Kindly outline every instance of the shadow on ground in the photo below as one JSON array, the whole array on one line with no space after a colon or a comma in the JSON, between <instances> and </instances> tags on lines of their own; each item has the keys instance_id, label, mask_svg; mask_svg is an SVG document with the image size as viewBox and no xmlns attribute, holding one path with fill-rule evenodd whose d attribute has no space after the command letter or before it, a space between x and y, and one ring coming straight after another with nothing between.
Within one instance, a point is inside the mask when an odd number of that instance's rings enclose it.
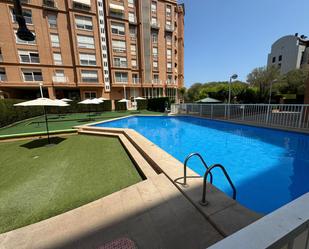
<instances>
[{"instance_id":1,"label":"shadow on ground","mask_svg":"<svg viewBox=\"0 0 309 249\"><path fill-rule=\"evenodd\" d=\"M47 146L49 145L48 140L47 138L41 138L43 139L39 139L33 140L24 144L20 145L22 147L29 149L33 149L42 147ZM60 137L51 137L50 140L51 143L49 144L55 145L59 144L65 140L66 140L66 138Z\"/></svg>"}]
</instances>

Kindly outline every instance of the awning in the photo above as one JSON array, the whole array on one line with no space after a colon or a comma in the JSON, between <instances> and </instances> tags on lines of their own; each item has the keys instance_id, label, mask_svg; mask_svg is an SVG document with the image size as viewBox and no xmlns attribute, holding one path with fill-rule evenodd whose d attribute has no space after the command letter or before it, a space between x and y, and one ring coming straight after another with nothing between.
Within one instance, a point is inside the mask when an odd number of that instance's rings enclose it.
<instances>
[{"instance_id":1,"label":"awning","mask_svg":"<svg viewBox=\"0 0 309 249\"><path fill-rule=\"evenodd\" d=\"M115 4L110 3L112 4L109 5L110 9L112 9L114 11L120 12L124 12L124 6Z\"/></svg>"},{"instance_id":2,"label":"awning","mask_svg":"<svg viewBox=\"0 0 309 249\"><path fill-rule=\"evenodd\" d=\"M90 6L91 6L91 0L72 0L75 2Z\"/></svg>"}]
</instances>

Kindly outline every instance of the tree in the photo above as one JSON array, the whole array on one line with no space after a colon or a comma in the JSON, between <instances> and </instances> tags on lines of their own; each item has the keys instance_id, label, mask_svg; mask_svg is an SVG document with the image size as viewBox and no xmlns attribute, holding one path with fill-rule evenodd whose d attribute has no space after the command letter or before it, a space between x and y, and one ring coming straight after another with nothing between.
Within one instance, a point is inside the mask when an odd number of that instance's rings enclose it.
<instances>
[{"instance_id":1,"label":"tree","mask_svg":"<svg viewBox=\"0 0 309 249\"><path fill-rule=\"evenodd\" d=\"M186 98L185 97L186 92L186 88L185 87L181 87L179 90L179 92L181 96L182 99Z\"/></svg>"},{"instance_id":2,"label":"tree","mask_svg":"<svg viewBox=\"0 0 309 249\"><path fill-rule=\"evenodd\" d=\"M284 94L291 94L304 95L305 91L305 85L306 81L308 78L308 70L301 69L297 69L289 72L282 77L282 79L277 82L274 87L281 93Z\"/></svg>"},{"instance_id":3,"label":"tree","mask_svg":"<svg viewBox=\"0 0 309 249\"><path fill-rule=\"evenodd\" d=\"M267 101L269 95L270 87L271 83L280 78L280 75L279 68L272 66L268 67L264 67L254 68L252 72L248 74L247 79L248 82L251 86L258 87L259 91L258 93L259 95L259 102L263 102Z\"/></svg>"},{"instance_id":4,"label":"tree","mask_svg":"<svg viewBox=\"0 0 309 249\"><path fill-rule=\"evenodd\" d=\"M191 101L195 101L199 99L199 96L200 90L202 86L202 84L200 83L196 83L194 84L189 88L187 92L188 100Z\"/></svg>"}]
</instances>

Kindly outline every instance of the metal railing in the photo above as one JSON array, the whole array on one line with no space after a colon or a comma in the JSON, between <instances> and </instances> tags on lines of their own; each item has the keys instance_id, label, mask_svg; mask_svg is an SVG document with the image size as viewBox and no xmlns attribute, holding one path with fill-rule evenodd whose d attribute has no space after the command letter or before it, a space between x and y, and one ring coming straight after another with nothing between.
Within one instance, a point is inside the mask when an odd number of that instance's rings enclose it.
<instances>
[{"instance_id":1,"label":"metal railing","mask_svg":"<svg viewBox=\"0 0 309 249\"><path fill-rule=\"evenodd\" d=\"M187 165L189 160L194 157L198 157L199 158L206 169L207 171L209 168L203 158L200 154L195 152L196 153L191 153L191 154L187 156L184 162L184 177L183 186L187 186ZM210 175L210 182L212 185L213 180L213 176L211 172L209 173Z\"/></svg>"},{"instance_id":2,"label":"metal railing","mask_svg":"<svg viewBox=\"0 0 309 249\"><path fill-rule=\"evenodd\" d=\"M203 183L203 187L202 200L200 201L200 205L204 206L208 205L208 203L206 199L207 187L207 176L210 175L211 177L211 182L212 184L213 177L211 174L211 170L213 170L215 168L220 168L224 174L230 185L233 191L233 199L236 200L236 189L230 177L225 168L225 167L220 164L214 164L206 170L204 177Z\"/></svg>"},{"instance_id":3,"label":"metal railing","mask_svg":"<svg viewBox=\"0 0 309 249\"><path fill-rule=\"evenodd\" d=\"M309 104L229 104L174 104L171 108L172 114L179 114L196 115L212 119L230 120L242 123L250 123L265 126L269 126L281 128L292 128L305 130L309 130Z\"/></svg>"}]
</instances>

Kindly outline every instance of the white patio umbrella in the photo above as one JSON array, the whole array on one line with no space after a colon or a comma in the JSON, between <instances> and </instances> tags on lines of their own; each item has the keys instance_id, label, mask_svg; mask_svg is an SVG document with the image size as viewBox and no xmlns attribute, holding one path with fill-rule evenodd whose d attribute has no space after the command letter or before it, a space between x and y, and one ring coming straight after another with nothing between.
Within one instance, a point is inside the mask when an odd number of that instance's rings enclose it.
<instances>
[{"instance_id":1,"label":"white patio umbrella","mask_svg":"<svg viewBox=\"0 0 309 249\"><path fill-rule=\"evenodd\" d=\"M91 114L90 105L97 105L103 102L104 101L97 100L99 99L93 98L95 99L86 99L80 102L77 103L80 104L89 105L89 119L90 117L90 112Z\"/></svg>"},{"instance_id":2,"label":"white patio umbrella","mask_svg":"<svg viewBox=\"0 0 309 249\"><path fill-rule=\"evenodd\" d=\"M108 100L106 98L102 97L98 98L98 99L103 101Z\"/></svg>"},{"instance_id":3,"label":"white patio umbrella","mask_svg":"<svg viewBox=\"0 0 309 249\"><path fill-rule=\"evenodd\" d=\"M68 106L70 105L60 100L52 100L48 98L36 98L38 99L23 102L13 105L16 106L21 106L25 107L34 106L42 106L44 111L45 121L46 125L46 129L48 140L49 145L50 143L49 131L48 124L48 120L46 111L45 107L48 106L54 106L61 107Z\"/></svg>"},{"instance_id":4,"label":"white patio umbrella","mask_svg":"<svg viewBox=\"0 0 309 249\"><path fill-rule=\"evenodd\" d=\"M146 100L146 98L140 97L136 97L133 99L138 100Z\"/></svg>"},{"instance_id":5,"label":"white patio umbrella","mask_svg":"<svg viewBox=\"0 0 309 249\"><path fill-rule=\"evenodd\" d=\"M122 99L117 102L122 103L128 103L130 101L126 99Z\"/></svg>"},{"instance_id":6,"label":"white patio umbrella","mask_svg":"<svg viewBox=\"0 0 309 249\"><path fill-rule=\"evenodd\" d=\"M74 101L73 100L66 98L62 98L61 101L68 102Z\"/></svg>"}]
</instances>

